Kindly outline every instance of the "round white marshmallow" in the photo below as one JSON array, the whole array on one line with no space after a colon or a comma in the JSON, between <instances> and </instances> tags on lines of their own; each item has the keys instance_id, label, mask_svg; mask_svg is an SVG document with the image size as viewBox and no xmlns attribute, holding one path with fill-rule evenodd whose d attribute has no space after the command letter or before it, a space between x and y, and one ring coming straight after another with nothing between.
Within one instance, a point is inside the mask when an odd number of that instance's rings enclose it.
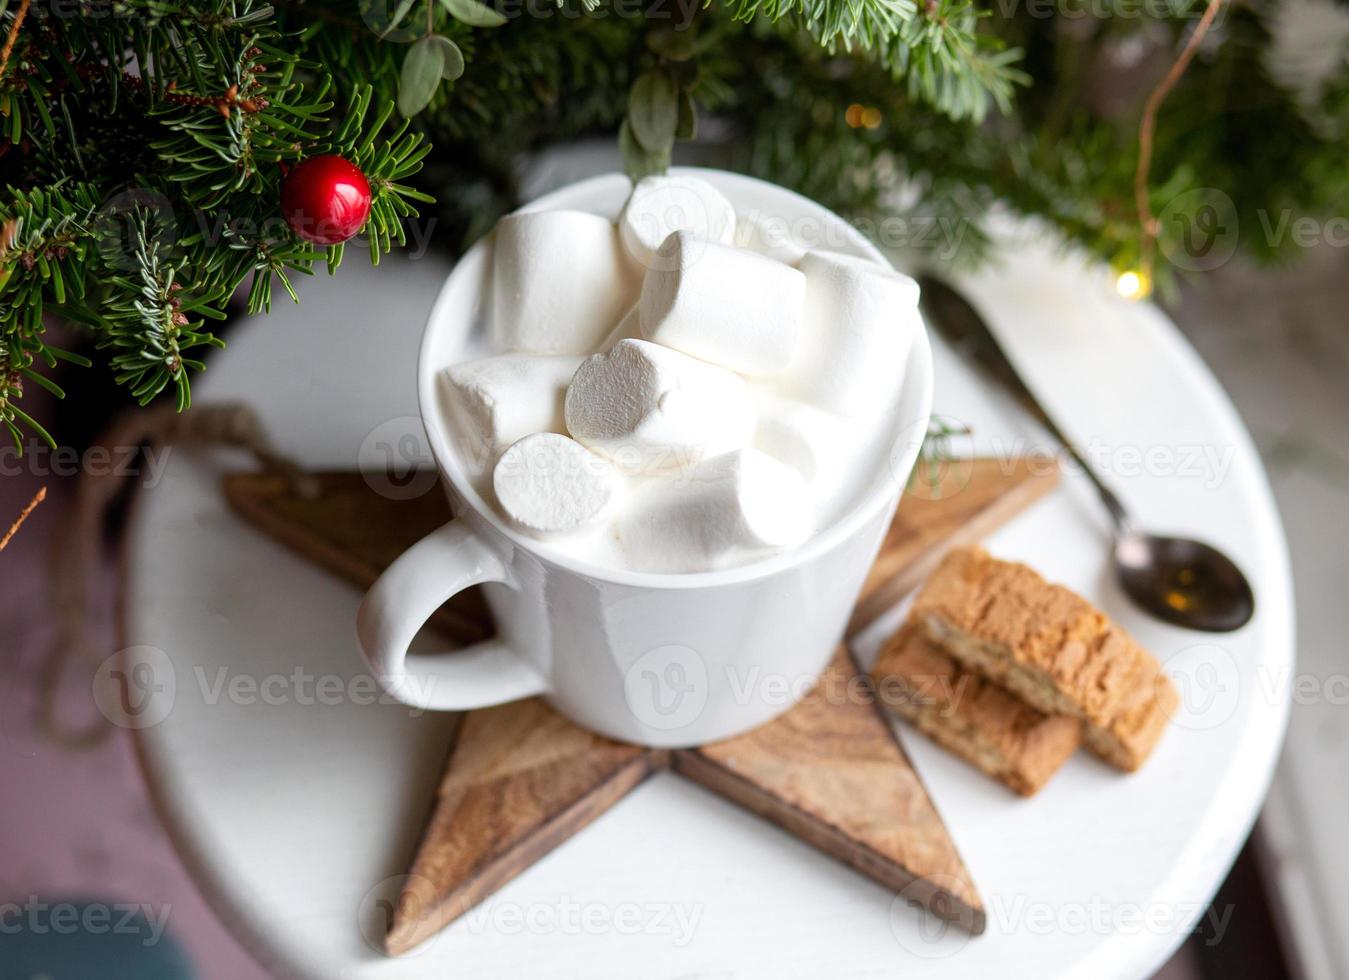
<instances>
[{"instance_id":1,"label":"round white marshmallow","mask_svg":"<svg viewBox=\"0 0 1349 980\"><path fill-rule=\"evenodd\" d=\"M735 235L736 217L732 204L720 191L701 178L677 176L649 176L637 182L625 205L619 220L619 231L624 248L642 266L649 267L658 260L657 253L664 240L674 231L686 231L703 240L725 244L731 243Z\"/></svg>"},{"instance_id":2,"label":"round white marshmallow","mask_svg":"<svg viewBox=\"0 0 1349 980\"><path fill-rule=\"evenodd\" d=\"M536 433L518 440L503 453L493 472L493 487L500 507L513 524L531 534L542 537L568 534L598 525L612 515L623 490L622 479L611 464L568 437L554 433Z\"/></svg>"},{"instance_id":3,"label":"round white marshmallow","mask_svg":"<svg viewBox=\"0 0 1349 980\"><path fill-rule=\"evenodd\" d=\"M650 479L615 522L615 534L631 568L655 572L691 572L727 567L800 543L812 530L812 511L807 486L797 471L754 449L748 448L707 459L690 473Z\"/></svg>"},{"instance_id":4,"label":"round white marshmallow","mask_svg":"<svg viewBox=\"0 0 1349 980\"><path fill-rule=\"evenodd\" d=\"M736 373L641 339L622 339L611 350L588 357L577 370L565 396L565 423L572 437L589 448L613 460L624 475L646 474L687 468L705 458L746 446L753 429L755 414L748 386Z\"/></svg>"},{"instance_id":5,"label":"round white marshmallow","mask_svg":"<svg viewBox=\"0 0 1349 980\"><path fill-rule=\"evenodd\" d=\"M449 410L455 421L462 451L481 467L488 465L500 450L528 434L546 431L565 432L563 410L566 388L582 361L581 357L520 354L504 354L460 363L445 369L443 378Z\"/></svg>"},{"instance_id":6,"label":"round white marshmallow","mask_svg":"<svg viewBox=\"0 0 1349 980\"><path fill-rule=\"evenodd\" d=\"M581 211L559 210L507 215L497 225L493 257L493 337L497 350L555 354L582 354L591 352L636 301L638 293L640 269L626 257L614 225L601 216Z\"/></svg>"},{"instance_id":7,"label":"round white marshmallow","mask_svg":"<svg viewBox=\"0 0 1349 980\"><path fill-rule=\"evenodd\" d=\"M806 281L805 310L796 354L781 383L784 393L846 417L854 418L881 411L894 397L901 382L909 348L918 329L917 310L919 289L915 280L868 259L827 251L810 251L798 263Z\"/></svg>"},{"instance_id":8,"label":"round white marshmallow","mask_svg":"<svg viewBox=\"0 0 1349 980\"><path fill-rule=\"evenodd\" d=\"M792 360L802 319L806 281L802 272L751 251L704 241L684 232L675 232L660 246L659 261L646 272L640 299L640 322L643 338L748 375L770 374L785 369Z\"/></svg>"}]
</instances>

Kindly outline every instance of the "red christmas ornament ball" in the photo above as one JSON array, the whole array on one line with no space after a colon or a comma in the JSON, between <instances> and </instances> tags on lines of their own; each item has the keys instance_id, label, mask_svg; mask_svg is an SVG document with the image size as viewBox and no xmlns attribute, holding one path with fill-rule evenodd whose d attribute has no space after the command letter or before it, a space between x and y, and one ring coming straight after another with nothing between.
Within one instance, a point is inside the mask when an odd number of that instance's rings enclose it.
<instances>
[{"instance_id":1,"label":"red christmas ornament ball","mask_svg":"<svg viewBox=\"0 0 1349 980\"><path fill-rule=\"evenodd\" d=\"M281 203L284 217L295 233L309 242L321 245L334 245L348 240L360 230L369 216L371 205L371 188L362 171L341 156L322 155L307 159L289 171L282 182Z\"/></svg>"}]
</instances>

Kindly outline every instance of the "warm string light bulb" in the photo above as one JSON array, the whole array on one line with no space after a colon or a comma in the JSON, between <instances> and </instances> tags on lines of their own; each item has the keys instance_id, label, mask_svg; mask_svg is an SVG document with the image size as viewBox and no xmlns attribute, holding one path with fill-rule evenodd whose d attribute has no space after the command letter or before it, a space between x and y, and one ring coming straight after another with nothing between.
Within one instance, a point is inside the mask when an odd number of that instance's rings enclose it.
<instances>
[{"instance_id":1,"label":"warm string light bulb","mask_svg":"<svg viewBox=\"0 0 1349 980\"><path fill-rule=\"evenodd\" d=\"M1131 269L1119 273L1115 283L1116 290L1121 297L1133 301L1145 299L1151 292L1151 283L1150 278L1144 271Z\"/></svg>"},{"instance_id":2,"label":"warm string light bulb","mask_svg":"<svg viewBox=\"0 0 1349 980\"><path fill-rule=\"evenodd\" d=\"M852 128L865 128L871 130L877 129L883 120L882 112L875 106L865 106L859 103L853 103L847 107L844 114L846 123Z\"/></svg>"}]
</instances>

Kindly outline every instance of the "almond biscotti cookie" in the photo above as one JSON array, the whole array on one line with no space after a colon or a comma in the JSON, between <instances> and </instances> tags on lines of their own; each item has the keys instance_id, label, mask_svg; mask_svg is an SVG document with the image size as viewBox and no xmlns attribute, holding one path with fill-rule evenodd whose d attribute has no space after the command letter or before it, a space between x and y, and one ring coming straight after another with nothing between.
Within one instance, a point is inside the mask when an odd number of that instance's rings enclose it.
<instances>
[{"instance_id":1,"label":"almond biscotti cookie","mask_svg":"<svg viewBox=\"0 0 1349 980\"><path fill-rule=\"evenodd\" d=\"M1177 691L1156 660L1094 606L1065 587L1050 584L1026 565L997 560L977 546L950 551L919 593L911 615L947 653L1044 713L1078 717L1086 723L1084 736L1087 746L1106 761L1128 772L1137 769L1151 752L1178 703Z\"/></svg>"},{"instance_id":2,"label":"almond biscotti cookie","mask_svg":"<svg viewBox=\"0 0 1349 980\"><path fill-rule=\"evenodd\" d=\"M1083 721L1066 715L1045 715L978 674L965 668L941 650L924 631L921 623L910 620L884 646L871 672L879 701L888 709L905 718L938 743L1022 795L1034 795L1082 742Z\"/></svg>"}]
</instances>

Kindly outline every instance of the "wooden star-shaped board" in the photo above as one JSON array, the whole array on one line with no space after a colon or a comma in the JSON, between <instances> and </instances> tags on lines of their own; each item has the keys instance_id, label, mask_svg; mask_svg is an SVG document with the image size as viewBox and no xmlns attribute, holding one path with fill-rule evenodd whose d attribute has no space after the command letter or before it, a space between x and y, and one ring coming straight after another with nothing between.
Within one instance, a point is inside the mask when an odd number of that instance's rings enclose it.
<instances>
[{"instance_id":1,"label":"wooden star-shaped board","mask_svg":"<svg viewBox=\"0 0 1349 980\"><path fill-rule=\"evenodd\" d=\"M661 750L615 742L573 724L537 698L464 714L410 873L389 920L386 947L394 956L408 951L463 914L603 813L655 771L669 769L763 817L943 918L978 934L986 919L977 890L937 810L877 704L855 681L858 669L840 647L814 692L779 718L744 735L691 749ZM394 557L451 516L438 490L401 501L379 494L361 472L316 473L318 496L302 497L282 477L249 474L226 477L225 494L237 513L279 541L362 587L368 585ZM850 633L869 623L916 585L947 548L980 538L1044 494L1057 483L1057 472L1039 460L976 459L949 464L938 482L906 495L857 604ZM465 645L492 635L491 617L475 589L445 605L432 621L448 638Z\"/></svg>"}]
</instances>

